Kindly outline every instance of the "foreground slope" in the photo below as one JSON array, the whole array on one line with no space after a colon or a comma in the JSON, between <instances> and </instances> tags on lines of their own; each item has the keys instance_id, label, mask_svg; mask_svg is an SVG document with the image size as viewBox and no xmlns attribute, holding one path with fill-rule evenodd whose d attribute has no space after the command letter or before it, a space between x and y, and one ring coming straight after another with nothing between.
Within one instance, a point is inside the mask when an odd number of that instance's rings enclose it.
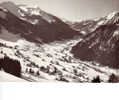
<instances>
[{"instance_id":1,"label":"foreground slope","mask_svg":"<svg viewBox=\"0 0 119 100\"><path fill-rule=\"evenodd\" d=\"M1 45L0 49L1 57L4 57L5 55L13 59L19 60L21 64L22 68L22 78L29 79L33 81L41 82L41 80L53 81L54 82L58 81L71 82L91 82L92 79L97 76L100 76L102 82L107 82L108 79L111 74L113 73L117 75L118 75L118 70L114 70L110 68L106 67L105 68L101 67L99 67L98 63L97 65L92 63L82 61L74 58L72 54L70 52L73 46L77 44L79 42L80 38L76 39L75 37L75 39L67 40L60 42L62 41L58 41L46 44L39 45L25 40L19 40L19 41L15 43L13 42L9 42L4 40L0 40L2 45Z\"/></svg>"},{"instance_id":2,"label":"foreground slope","mask_svg":"<svg viewBox=\"0 0 119 100\"><path fill-rule=\"evenodd\" d=\"M4 72L5 71L0 71L0 82L28 82L26 81L25 80L14 76Z\"/></svg>"}]
</instances>

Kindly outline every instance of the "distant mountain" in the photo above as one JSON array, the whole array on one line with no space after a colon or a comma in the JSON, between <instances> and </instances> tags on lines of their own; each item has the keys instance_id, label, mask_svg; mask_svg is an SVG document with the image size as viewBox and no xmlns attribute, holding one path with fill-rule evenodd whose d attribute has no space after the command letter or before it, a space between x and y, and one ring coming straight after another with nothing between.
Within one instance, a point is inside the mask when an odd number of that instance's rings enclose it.
<instances>
[{"instance_id":1,"label":"distant mountain","mask_svg":"<svg viewBox=\"0 0 119 100\"><path fill-rule=\"evenodd\" d=\"M65 23L60 19L55 16L51 15L52 14L47 13L39 8L40 7L29 7L25 5L17 5L11 2L5 2L0 4L0 28L2 27L10 33L11 33L15 34L20 35L21 38L24 38L30 41L41 42L51 42L57 40L67 39L72 38L76 35L79 35L79 33L71 28L70 27L69 25Z\"/></svg>"},{"instance_id":2,"label":"distant mountain","mask_svg":"<svg viewBox=\"0 0 119 100\"><path fill-rule=\"evenodd\" d=\"M114 12L108 15L109 16L104 17L97 21L97 24L95 26L95 30L89 34L83 39L85 40L80 41L77 45L72 48L72 52L76 58L80 58L81 60L90 61L95 61L103 65L109 66L115 68L119 68L119 12Z\"/></svg>"},{"instance_id":3,"label":"distant mountain","mask_svg":"<svg viewBox=\"0 0 119 100\"><path fill-rule=\"evenodd\" d=\"M78 31L83 35L87 35L87 34L92 32L93 31L95 26L97 23L97 21L93 20L84 20L86 21L76 22L75 22L69 25L75 30Z\"/></svg>"}]
</instances>

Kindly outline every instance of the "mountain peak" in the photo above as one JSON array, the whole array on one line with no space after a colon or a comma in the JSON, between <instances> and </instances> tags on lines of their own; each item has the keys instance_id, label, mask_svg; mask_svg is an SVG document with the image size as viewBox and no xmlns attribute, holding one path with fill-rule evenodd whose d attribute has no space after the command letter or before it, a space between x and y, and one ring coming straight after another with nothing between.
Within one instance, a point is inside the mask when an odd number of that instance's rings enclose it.
<instances>
[{"instance_id":1,"label":"mountain peak","mask_svg":"<svg viewBox=\"0 0 119 100\"><path fill-rule=\"evenodd\" d=\"M32 15L40 15L41 10L40 7L39 7L36 5L32 7L30 6L25 5L21 5L20 7L19 5L19 8L26 12L31 14Z\"/></svg>"},{"instance_id":2,"label":"mountain peak","mask_svg":"<svg viewBox=\"0 0 119 100\"><path fill-rule=\"evenodd\" d=\"M109 24L119 24L119 12L114 12L110 13L110 14L106 16L106 19Z\"/></svg>"},{"instance_id":3,"label":"mountain peak","mask_svg":"<svg viewBox=\"0 0 119 100\"><path fill-rule=\"evenodd\" d=\"M116 16L119 16L119 12L115 11L116 12L113 12L107 15L107 19L109 19L109 20Z\"/></svg>"},{"instance_id":4,"label":"mountain peak","mask_svg":"<svg viewBox=\"0 0 119 100\"><path fill-rule=\"evenodd\" d=\"M119 23L119 12L115 11L116 12L113 12L104 17L103 17L99 20L97 24L98 26L103 25L107 25L111 24L109 25L113 24L118 25Z\"/></svg>"}]
</instances>

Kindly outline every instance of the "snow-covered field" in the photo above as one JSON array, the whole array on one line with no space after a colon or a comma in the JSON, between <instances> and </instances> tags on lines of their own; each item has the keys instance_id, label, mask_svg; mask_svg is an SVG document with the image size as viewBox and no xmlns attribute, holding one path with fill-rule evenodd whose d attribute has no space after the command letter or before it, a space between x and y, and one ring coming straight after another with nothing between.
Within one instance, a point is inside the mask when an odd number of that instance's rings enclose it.
<instances>
[{"instance_id":1,"label":"snow-covered field","mask_svg":"<svg viewBox=\"0 0 119 100\"><path fill-rule=\"evenodd\" d=\"M5 71L0 71L0 82L28 82L22 79L9 74L4 72Z\"/></svg>"},{"instance_id":2,"label":"snow-covered field","mask_svg":"<svg viewBox=\"0 0 119 100\"><path fill-rule=\"evenodd\" d=\"M21 64L22 68L22 78L23 78L29 81L40 82L57 82L61 81L68 82L91 82L91 80L95 77L99 75L101 79L104 83L105 82L108 80L110 74L114 73L117 74L118 72L118 70L111 69L107 67L100 66L99 64L95 64L91 62L84 62L74 58L70 51L72 47L82 39L78 38L77 39L67 40L60 42L58 41L47 44L37 44L29 42L23 39L19 40L16 42L11 42L5 41L1 39L0 42L1 43L5 45L0 47L0 53L2 50L2 54L0 56L1 57L5 55L9 56L11 58L19 60Z\"/></svg>"}]
</instances>

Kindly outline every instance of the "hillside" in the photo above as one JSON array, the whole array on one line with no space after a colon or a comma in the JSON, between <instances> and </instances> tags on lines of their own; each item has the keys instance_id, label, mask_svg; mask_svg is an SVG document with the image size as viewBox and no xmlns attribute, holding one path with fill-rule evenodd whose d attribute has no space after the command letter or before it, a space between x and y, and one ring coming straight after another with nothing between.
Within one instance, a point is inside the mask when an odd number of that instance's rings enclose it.
<instances>
[{"instance_id":1,"label":"hillside","mask_svg":"<svg viewBox=\"0 0 119 100\"><path fill-rule=\"evenodd\" d=\"M79 58L84 61L94 61L106 66L109 66L113 68L119 68L119 62L118 64L119 56L119 51L118 53L119 49L119 14L118 12L114 12L105 17L100 19L100 21L98 21L95 27L97 28L91 33L85 36L84 40L80 41L78 44L73 47L72 52L76 58Z\"/></svg>"},{"instance_id":2,"label":"hillside","mask_svg":"<svg viewBox=\"0 0 119 100\"><path fill-rule=\"evenodd\" d=\"M10 74L6 73L2 71L0 71L0 82L27 82L29 81L25 81L25 80L14 76Z\"/></svg>"},{"instance_id":3,"label":"hillside","mask_svg":"<svg viewBox=\"0 0 119 100\"><path fill-rule=\"evenodd\" d=\"M69 25L65 23L60 19L59 18L48 13L42 10L38 7L30 7L25 5L23 6L17 5L11 2L4 2L0 4L0 30L1 28L9 32L6 33L11 33L19 36L28 40L29 41L40 43L45 42L51 42L56 40L60 40L72 38L77 35L81 35L76 31L69 27ZM2 31L1 33L3 34Z\"/></svg>"}]
</instances>

